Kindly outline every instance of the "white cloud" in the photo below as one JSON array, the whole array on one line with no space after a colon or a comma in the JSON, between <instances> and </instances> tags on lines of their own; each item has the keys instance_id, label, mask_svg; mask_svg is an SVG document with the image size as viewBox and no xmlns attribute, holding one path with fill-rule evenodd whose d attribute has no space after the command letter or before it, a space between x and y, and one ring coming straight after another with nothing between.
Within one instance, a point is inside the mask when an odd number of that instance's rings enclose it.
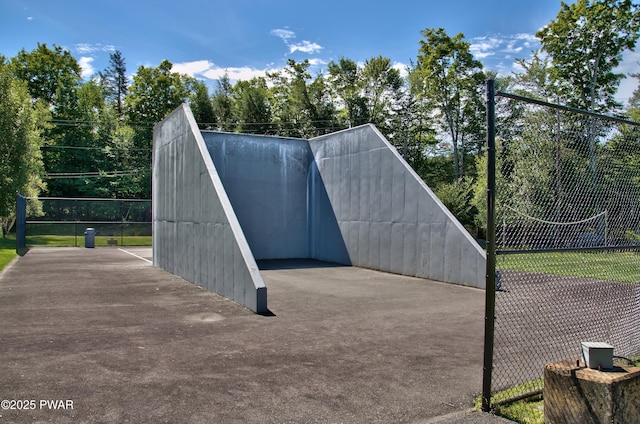
<instances>
[{"instance_id":1,"label":"white cloud","mask_svg":"<svg viewBox=\"0 0 640 424\"><path fill-rule=\"evenodd\" d=\"M296 44L289 44L290 53L293 53L297 51L310 54L315 53L324 48L316 43L312 43L306 40L303 40L302 43Z\"/></svg>"},{"instance_id":2,"label":"white cloud","mask_svg":"<svg viewBox=\"0 0 640 424\"><path fill-rule=\"evenodd\" d=\"M248 67L236 67L224 68L216 67L208 70L202 74L205 78L216 80L220 79L222 76L227 75L231 81L235 81L242 80L247 81L257 77L264 77L268 71L269 72L274 71L265 69L261 70Z\"/></svg>"},{"instance_id":3,"label":"white cloud","mask_svg":"<svg viewBox=\"0 0 640 424\"><path fill-rule=\"evenodd\" d=\"M223 68L208 60L199 60L195 61L173 64L172 72L183 73L196 78L211 80L218 80L226 74L232 81L245 80L249 80L255 77L264 77L267 72L274 71L270 69L258 69L247 67L233 67Z\"/></svg>"},{"instance_id":4,"label":"white cloud","mask_svg":"<svg viewBox=\"0 0 640 424\"><path fill-rule=\"evenodd\" d=\"M282 39L285 44L289 47L289 54L299 51L305 53L312 54L318 52L324 48L316 43L305 40L299 43L291 43L290 40L295 39L296 35L293 31L286 29L275 29L270 32L272 35Z\"/></svg>"},{"instance_id":5,"label":"white cloud","mask_svg":"<svg viewBox=\"0 0 640 424\"><path fill-rule=\"evenodd\" d=\"M470 46L470 50L476 59L483 59L495 55L501 43L501 40L495 37L475 37L472 41Z\"/></svg>"},{"instance_id":6,"label":"white cloud","mask_svg":"<svg viewBox=\"0 0 640 424\"><path fill-rule=\"evenodd\" d=\"M523 46L517 46L515 41L511 39L511 41L507 43L506 47L503 50L503 52L511 54L511 53L516 54L520 53L524 48Z\"/></svg>"},{"instance_id":7,"label":"white cloud","mask_svg":"<svg viewBox=\"0 0 640 424\"><path fill-rule=\"evenodd\" d=\"M400 62L395 62L392 67L400 72L401 77L405 78L408 74L408 70L407 72L408 65Z\"/></svg>"},{"instance_id":8,"label":"white cloud","mask_svg":"<svg viewBox=\"0 0 640 424\"><path fill-rule=\"evenodd\" d=\"M275 29L271 31L271 35L278 37L286 41L287 40L291 39L296 38L296 36L294 32L287 29Z\"/></svg>"},{"instance_id":9,"label":"white cloud","mask_svg":"<svg viewBox=\"0 0 640 424\"><path fill-rule=\"evenodd\" d=\"M327 63L326 61L318 58L313 58L308 60L311 66L317 66L326 65Z\"/></svg>"},{"instance_id":10,"label":"white cloud","mask_svg":"<svg viewBox=\"0 0 640 424\"><path fill-rule=\"evenodd\" d=\"M470 50L476 59L481 60L489 58L493 60L507 59L511 59L515 56L527 55L540 44L534 34L518 33L516 34L494 34L487 36L476 37L471 40Z\"/></svg>"},{"instance_id":11,"label":"white cloud","mask_svg":"<svg viewBox=\"0 0 640 424\"><path fill-rule=\"evenodd\" d=\"M481 60L495 55L495 52L490 51L476 50L471 50L472 53L475 58Z\"/></svg>"},{"instance_id":12,"label":"white cloud","mask_svg":"<svg viewBox=\"0 0 640 424\"><path fill-rule=\"evenodd\" d=\"M85 43L80 43L75 45L73 50L78 53L83 54L88 54L98 52L111 52L116 50L115 46L111 45L104 45L100 43L95 44Z\"/></svg>"},{"instance_id":13,"label":"white cloud","mask_svg":"<svg viewBox=\"0 0 640 424\"><path fill-rule=\"evenodd\" d=\"M33 18L32 16L28 16L26 19L30 21L34 19Z\"/></svg>"},{"instance_id":14,"label":"white cloud","mask_svg":"<svg viewBox=\"0 0 640 424\"><path fill-rule=\"evenodd\" d=\"M172 72L175 72L192 76L202 74L210 69L215 66L213 63L207 60L198 60L200 61L187 62L183 63L173 64L172 68Z\"/></svg>"},{"instance_id":15,"label":"white cloud","mask_svg":"<svg viewBox=\"0 0 640 424\"><path fill-rule=\"evenodd\" d=\"M80 66L82 70L81 74L84 79L88 78L95 73L94 69L91 63L91 62L95 61L93 57L81 57L78 61L78 65Z\"/></svg>"},{"instance_id":16,"label":"white cloud","mask_svg":"<svg viewBox=\"0 0 640 424\"><path fill-rule=\"evenodd\" d=\"M519 63L515 63L515 61L511 68L512 72L519 73L526 72L526 69Z\"/></svg>"},{"instance_id":17,"label":"white cloud","mask_svg":"<svg viewBox=\"0 0 640 424\"><path fill-rule=\"evenodd\" d=\"M526 44L537 44L539 41L535 34L523 33L518 33L513 36L514 39L519 40Z\"/></svg>"}]
</instances>

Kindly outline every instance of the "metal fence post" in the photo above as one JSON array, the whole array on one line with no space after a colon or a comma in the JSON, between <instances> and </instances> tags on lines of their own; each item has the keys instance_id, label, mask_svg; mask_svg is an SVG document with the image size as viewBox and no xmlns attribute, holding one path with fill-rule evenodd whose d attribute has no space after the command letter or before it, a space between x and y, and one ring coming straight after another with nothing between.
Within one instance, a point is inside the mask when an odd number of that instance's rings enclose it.
<instances>
[{"instance_id":1,"label":"metal fence post","mask_svg":"<svg viewBox=\"0 0 640 424\"><path fill-rule=\"evenodd\" d=\"M491 393L493 362L494 330L495 318L495 269L496 265L495 226L495 138L495 80L488 80L486 85L487 91L486 107L487 111L487 237L485 299L485 325L484 348L482 403L482 411L489 412L491 405Z\"/></svg>"}]
</instances>

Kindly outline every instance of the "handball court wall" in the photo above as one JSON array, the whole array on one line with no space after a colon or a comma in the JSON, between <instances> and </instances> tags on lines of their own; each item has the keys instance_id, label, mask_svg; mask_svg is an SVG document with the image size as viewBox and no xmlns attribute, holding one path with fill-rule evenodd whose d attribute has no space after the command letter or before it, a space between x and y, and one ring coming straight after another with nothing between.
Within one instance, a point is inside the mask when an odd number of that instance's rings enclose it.
<instances>
[{"instance_id":1,"label":"handball court wall","mask_svg":"<svg viewBox=\"0 0 640 424\"><path fill-rule=\"evenodd\" d=\"M373 125L365 125L308 140L199 130L189 107L185 103L154 128L153 189L153 265L244 305L258 313L267 313L267 290L255 261L261 259L309 258L481 288L485 279L485 255L483 250Z\"/></svg>"}]
</instances>

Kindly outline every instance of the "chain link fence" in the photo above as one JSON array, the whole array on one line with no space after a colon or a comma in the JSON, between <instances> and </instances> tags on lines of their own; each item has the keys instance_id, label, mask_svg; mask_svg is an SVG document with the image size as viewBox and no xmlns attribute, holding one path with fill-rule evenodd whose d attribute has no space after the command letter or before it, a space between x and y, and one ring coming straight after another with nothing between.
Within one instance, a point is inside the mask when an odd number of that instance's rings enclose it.
<instances>
[{"instance_id":1,"label":"chain link fence","mask_svg":"<svg viewBox=\"0 0 640 424\"><path fill-rule=\"evenodd\" d=\"M590 341L606 342L614 346L614 355L626 358L640 356L640 183L640 124L503 93L495 92L495 154L494 209L495 257L487 263L495 263L495 313L491 386L492 404L541 391L543 369L546 364L567 359L575 362L581 355L581 342Z\"/></svg>"},{"instance_id":2,"label":"chain link fence","mask_svg":"<svg viewBox=\"0 0 640 424\"><path fill-rule=\"evenodd\" d=\"M87 228L93 228L95 232L95 246L118 246L151 245L152 237L151 200L129 199L67 198L27 198L25 204L24 223L17 222L17 226L24 225L24 243L28 246L84 246L84 235Z\"/></svg>"}]
</instances>

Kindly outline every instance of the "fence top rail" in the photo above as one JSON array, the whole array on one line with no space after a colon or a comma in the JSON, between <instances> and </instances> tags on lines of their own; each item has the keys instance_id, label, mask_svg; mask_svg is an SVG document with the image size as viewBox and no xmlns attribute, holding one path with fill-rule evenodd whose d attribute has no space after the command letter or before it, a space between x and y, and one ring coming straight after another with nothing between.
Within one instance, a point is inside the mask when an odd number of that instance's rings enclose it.
<instances>
[{"instance_id":1,"label":"fence top rail","mask_svg":"<svg viewBox=\"0 0 640 424\"><path fill-rule=\"evenodd\" d=\"M526 97L504 92L496 91L496 96L498 96L535 104L548 107L565 111L568 111L599 118L606 120L622 123L634 126L640 126L640 122L630 120L618 117L606 115L571 107Z\"/></svg>"},{"instance_id":2,"label":"fence top rail","mask_svg":"<svg viewBox=\"0 0 640 424\"><path fill-rule=\"evenodd\" d=\"M581 247L565 248L553 248L531 249L497 249L495 254L502 255L520 254L539 253L566 252L582 252L605 251L617 250L618 251L624 250L625 251L636 251L640 250L640 245L610 245L606 246Z\"/></svg>"},{"instance_id":3,"label":"fence top rail","mask_svg":"<svg viewBox=\"0 0 640 424\"><path fill-rule=\"evenodd\" d=\"M47 220L49 221L41 220L43 221L35 220L27 220L25 224L53 224L57 225L72 224L108 224L112 225L129 224L152 224L152 221L106 221L84 220L63 220L55 221Z\"/></svg>"},{"instance_id":4,"label":"fence top rail","mask_svg":"<svg viewBox=\"0 0 640 424\"><path fill-rule=\"evenodd\" d=\"M113 201L136 202L151 202L153 199L136 199L114 198L82 198L60 197L26 197L27 200L59 200L82 201Z\"/></svg>"}]
</instances>

